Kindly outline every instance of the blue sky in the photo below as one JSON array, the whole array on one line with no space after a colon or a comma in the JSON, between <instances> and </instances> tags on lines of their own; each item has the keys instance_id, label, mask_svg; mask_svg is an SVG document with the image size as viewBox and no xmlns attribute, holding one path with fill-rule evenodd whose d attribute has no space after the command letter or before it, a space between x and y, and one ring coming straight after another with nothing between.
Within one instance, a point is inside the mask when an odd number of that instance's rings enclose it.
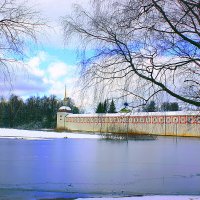
<instances>
[{"instance_id":1,"label":"blue sky","mask_svg":"<svg viewBox=\"0 0 200 200\"><path fill-rule=\"evenodd\" d=\"M92 105L92 95L86 98L84 103L80 100L83 98L79 96L80 92L78 64L79 61L76 54L76 49L78 41L74 41L67 45L65 44L63 34L61 23L61 17L71 13L73 4L77 3L83 6L84 8L89 9L89 4L90 0L28 0L31 5L34 5L35 9L40 11L43 18L47 19L50 28L38 35L38 44L29 43L30 51L26 54L28 54L24 61L25 67L18 67L14 69L11 85L0 81L0 94L8 98L11 94L15 94L25 98L32 96L40 96L53 94L60 98L64 98L64 92L65 84L67 87L67 93L69 97L73 98L78 106L82 104L85 106L91 107L88 104ZM16 0L20 2L24 0Z\"/></svg>"},{"instance_id":2,"label":"blue sky","mask_svg":"<svg viewBox=\"0 0 200 200\"><path fill-rule=\"evenodd\" d=\"M54 94L60 97L64 94L64 89L65 83L70 93L72 89L75 85L75 83L79 76L77 68L78 62L75 49L69 49L61 47L54 46L48 47L50 46L39 46L33 50L29 54L24 60L25 67L16 67L12 80L12 89L7 91L10 93L14 93L23 97L26 97L36 95L40 96Z\"/></svg>"},{"instance_id":3,"label":"blue sky","mask_svg":"<svg viewBox=\"0 0 200 200\"><path fill-rule=\"evenodd\" d=\"M67 87L67 92L69 96L75 99L78 95L78 87L77 82L79 75L77 66L79 62L77 58L75 45L71 44L68 46L64 44L64 40L61 23L61 17L71 13L72 6L75 2L83 5L83 7L87 6L87 0L29 0L30 5L35 7L35 9L40 11L43 18L47 19L48 23L52 28L48 29L44 32L38 35L38 43L36 44L30 43L29 46L30 50L24 60L25 68L18 66L14 68L14 72L12 76L12 81L11 85L7 83L0 83L0 89L1 87L0 95L3 95L8 98L10 94L15 94L20 96L24 98L31 96L40 96L54 94L58 96L58 97L63 99L65 83ZM22 0L16 0L20 2Z\"/></svg>"}]
</instances>

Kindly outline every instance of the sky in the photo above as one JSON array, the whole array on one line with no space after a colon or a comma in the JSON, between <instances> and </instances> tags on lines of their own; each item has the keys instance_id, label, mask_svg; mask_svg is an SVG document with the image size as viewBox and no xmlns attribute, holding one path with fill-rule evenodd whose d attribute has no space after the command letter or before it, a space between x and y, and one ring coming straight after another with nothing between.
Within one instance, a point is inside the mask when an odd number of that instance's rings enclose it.
<instances>
[{"instance_id":1,"label":"sky","mask_svg":"<svg viewBox=\"0 0 200 200\"><path fill-rule=\"evenodd\" d=\"M41 13L42 17L46 19L50 28L38 35L38 41L37 45L30 44L31 50L24 59L25 67L21 68L17 67L14 71L11 85L4 83L0 83L3 86L0 93L8 98L10 94L15 94L20 96L25 99L31 96L41 96L54 94L55 95L62 99L64 96L64 89L66 84L68 96L76 100L78 93L77 81L78 81L79 74L77 69L78 61L75 47L71 43L69 47L65 44L62 30L61 21L61 17L71 13L72 8L73 4L77 3L82 5L84 7L88 5L87 0L29 0L28 3Z\"/></svg>"},{"instance_id":2,"label":"sky","mask_svg":"<svg viewBox=\"0 0 200 200\"><path fill-rule=\"evenodd\" d=\"M65 84L67 89L67 96L71 97L75 102L77 106L81 106L88 107L95 106L91 97L83 100L80 97L79 74L79 70L78 66L79 60L76 53L77 49L76 50L77 45L74 45L73 42L67 45L64 40L63 31L61 23L61 18L71 13L73 9L73 4L80 4L83 8L90 9L89 2L92 0L28 0L29 4L41 12L41 17L46 19L50 28L45 31L38 34L38 42L36 45L30 44L29 46L31 50L27 53L27 57L25 57L24 62L25 66L20 68L20 67L15 68L12 77L12 82L11 84L0 81L0 95L9 98L10 94L15 94L25 99L31 96L55 95L59 98L63 100L65 91L64 92ZM22 2L25 0L17 0L16 1ZM122 102L120 106L124 106Z\"/></svg>"}]
</instances>

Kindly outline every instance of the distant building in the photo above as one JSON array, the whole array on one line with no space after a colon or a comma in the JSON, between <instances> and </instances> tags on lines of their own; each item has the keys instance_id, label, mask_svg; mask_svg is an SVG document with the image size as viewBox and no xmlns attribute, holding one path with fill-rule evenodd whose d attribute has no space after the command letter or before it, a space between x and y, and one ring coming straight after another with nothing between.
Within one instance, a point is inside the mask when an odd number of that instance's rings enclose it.
<instances>
[{"instance_id":1,"label":"distant building","mask_svg":"<svg viewBox=\"0 0 200 200\"><path fill-rule=\"evenodd\" d=\"M59 112L71 113L71 108L67 106L62 106L58 109L58 113Z\"/></svg>"},{"instance_id":2,"label":"distant building","mask_svg":"<svg viewBox=\"0 0 200 200\"><path fill-rule=\"evenodd\" d=\"M98 132L105 133L139 134L150 135L175 136L200 137L200 111L185 111L163 112L148 112L132 113L126 112L118 113L114 113L82 114L71 114L71 108L67 107L66 89L65 87L65 91L64 106L60 107L57 113L57 129L62 129L70 131ZM126 107L123 109L127 109Z\"/></svg>"},{"instance_id":3,"label":"distant building","mask_svg":"<svg viewBox=\"0 0 200 200\"><path fill-rule=\"evenodd\" d=\"M147 112L133 113L129 113L97 114L72 114L65 112L58 112L58 120L57 129L64 129L70 131L76 131L90 132L97 133L95 132L108 133L135 134L154 135L171 136L175 136L200 137L200 111L175 111L173 112Z\"/></svg>"},{"instance_id":4,"label":"distant building","mask_svg":"<svg viewBox=\"0 0 200 200\"><path fill-rule=\"evenodd\" d=\"M65 123L66 121L66 119L65 119L67 115L71 114L69 113L73 113L72 112L71 108L67 106L67 98L66 89L66 85L65 88L65 96L63 100L64 104L63 102L63 106L62 106L58 109L57 116L57 127L61 127L62 129L66 129Z\"/></svg>"}]
</instances>

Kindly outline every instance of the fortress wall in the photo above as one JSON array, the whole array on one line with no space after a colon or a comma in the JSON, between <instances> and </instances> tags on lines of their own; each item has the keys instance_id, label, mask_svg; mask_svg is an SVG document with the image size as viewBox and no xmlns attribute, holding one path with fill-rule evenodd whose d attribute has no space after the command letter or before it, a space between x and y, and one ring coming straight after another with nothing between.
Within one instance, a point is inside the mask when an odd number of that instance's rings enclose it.
<instances>
[{"instance_id":1,"label":"fortress wall","mask_svg":"<svg viewBox=\"0 0 200 200\"><path fill-rule=\"evenodd\" d=\"M154 116L124 116L116 115L110 116L102 115L98 116L96 115L92 116L82 115L73 115L65 116L61 117L61 113L57 118L58 128L74 131L100 132L120 133L141 134L169 135L176 136L189 136L200 137L200 119L199 115L197 116L186 115L158 116L160 115Z\"/></svg>"},{"instance_id":2,"label":"fortress wall","mask_svg":"<svg viewBox=\"0 0 200 200\"><path fill-rule=\"evenodd\" d=\"M166 124L160 125L152 125L154 124L148 125L140 124L134 125L120 124L116 124L112 125L97 123L99 124L86 124L88 125L82 124L72 123L68 123L66 127L67 130L76 131L98 132L102 132L119 133L124 133L126 134L127 132L131 134L148 134L161 135L182 136L191 136L200 137L200 126L188 125L174 125L176 124L170 125L164 125Z\"/></svg>"}]
</instances>

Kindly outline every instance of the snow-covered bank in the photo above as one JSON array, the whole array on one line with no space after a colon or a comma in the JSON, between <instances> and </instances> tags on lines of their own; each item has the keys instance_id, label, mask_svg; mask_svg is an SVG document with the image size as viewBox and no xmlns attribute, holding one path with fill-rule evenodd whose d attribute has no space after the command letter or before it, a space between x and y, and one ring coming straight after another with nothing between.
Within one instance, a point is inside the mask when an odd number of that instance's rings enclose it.
<instances>
[{"instance_id":1,"label":"snow-covered bank","mask_svg":"<svg viewBox=\"0 0 200 200\"><path fill-rule=\"evenodd\" d=\"M42 131L26 130L12 129L0 128L0 138L12 138L29 139L45 139L62 138L78 138L95 139L100 138L100 136L99 135L89 134L76 133L60 132L54 132Z\"/></svg>"},{"instance_id":2,"label":"snow-covered bank","mask_svg":"<svg viewBox=\"0 0 200 200\"><path fill-rule=\"evenodd\" d=\"M119 199L126 200L200 200L200 196L186 196L179 195L175 196L143 196L139 197L141 196L134 197L112 198L78 198L78 200L116 200L114 199L119 200Z\"/></svg>"}]
</instances>

